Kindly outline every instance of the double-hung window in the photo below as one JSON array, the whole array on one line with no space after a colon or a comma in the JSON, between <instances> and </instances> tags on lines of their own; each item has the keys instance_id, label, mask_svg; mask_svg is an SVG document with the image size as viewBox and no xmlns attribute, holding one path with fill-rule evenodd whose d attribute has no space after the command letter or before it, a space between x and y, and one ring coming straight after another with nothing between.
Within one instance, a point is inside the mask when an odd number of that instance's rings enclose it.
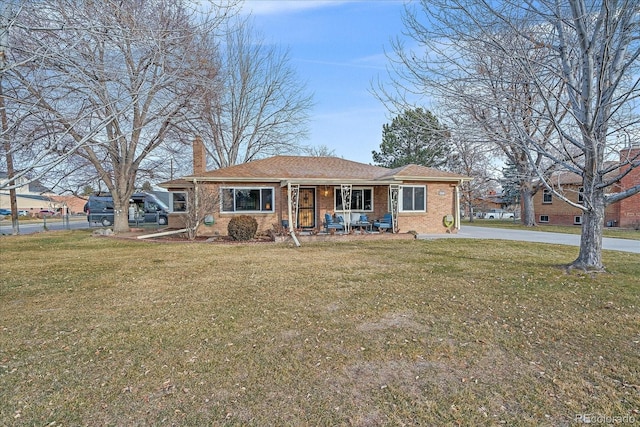
<instances>
[{"instance_id":1,"label":"double-hung window","mask_svg":"<svg viewBox=\"0 0 640 427\"><path fill-rule=\"evenodd\" d=\"M544 189L543 192L543 203L546 204L551 204L553 200L553 195L551 191L547 189Z\"/></svg>"},{"instance_id":2,"label":"double-hung window","mask_svg":"<svg viewBox=\"0 0 640 427\"><path fill-rule=\"evenodd\" d=\"M170 192L169 205L169 210L172 212L187 212L187 192Z\"/></svg>"},{"instance_id":3,"label":"double-hung window","mask_svg":"<svg viewBox=\"0 0 640 427\"><path fill-rule=\"evenodd\" d=\"M370 188L353 188L351 192L351 210L358 211L373 211L373 190ZM342 196L342 192L340 188L335 188L335 195L334 199L335 203L335 210L340 211L344 210Z\"/></svg>"},{"instance_id":4,"label":"double-hung window","mask_svg":"<svg viewBox=\"0 0 640 427\"><path fill-rule=\"evenodd\" d=\"M400 193L400 212L426 212L426 186L402 186Z\"/></svg>"},{"instance_id":5,"label":"double-hung window","mask_svg":"<svg viewBox=\"0 0 640 427\"><path fill-rule=\"evenodd\" d=\"M274 188L270 187L248 188L250 187L236 187L232 188L226 187L221 189L221 211L225 213L244 212L273 212L274 206Z\"/></svg>"}]
</instances>

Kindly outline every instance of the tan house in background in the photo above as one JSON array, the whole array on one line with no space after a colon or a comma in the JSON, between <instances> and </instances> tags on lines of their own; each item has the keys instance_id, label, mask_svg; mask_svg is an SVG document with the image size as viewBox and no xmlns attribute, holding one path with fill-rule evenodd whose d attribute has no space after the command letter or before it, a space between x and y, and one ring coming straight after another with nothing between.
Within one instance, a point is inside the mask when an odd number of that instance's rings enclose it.
<instances>
[{"instance_id":1,"label":"tan house in background","mask_svg":"<svg viewBox=\"0 0 640 427\"><path fill-rule=\"evenodd\" d=\"M83 207L86 202L86 199L71 195L57 195L38 181L31 182L25 177L16 179L17 186L16 191L16 201L18 210L25 213L30 216L38 216L41 210L46 210L54 212L73 214L83 213ZM8 190L0 190L0 208L7 209L11 209L11 202L10 195ZM0 171L0 183L5 183L9 180L6 172Z\"/></svg>"},{"instance_id":2,"label":"tan house in background","mask_svg":"<svg viewBox=\"0 0 640 427\"><path fill-rule=\"evenodd\" d=\"M179 179L159 184L170 192L169 228L180 228L184 226L184 216L194 200L188 200L188 194L195 188L205 188L219 197L219 204L211 214L212 224L202 225L198 231L200 235L226 235L229 220L239 214L250 215L258 221L258 231L267 231L283 223L298 231L326 232L325 215L341 215L348 224L365 214L370 222L389 214L393 215L393 226L389 231L394 232L439 233L456 232L460 226L459 187L468 177L416 165L408 165L394 170L332 157L277 156L205 172L205 150L198 138L194 144L194 174Z\"/></svg>"}]
</instances>

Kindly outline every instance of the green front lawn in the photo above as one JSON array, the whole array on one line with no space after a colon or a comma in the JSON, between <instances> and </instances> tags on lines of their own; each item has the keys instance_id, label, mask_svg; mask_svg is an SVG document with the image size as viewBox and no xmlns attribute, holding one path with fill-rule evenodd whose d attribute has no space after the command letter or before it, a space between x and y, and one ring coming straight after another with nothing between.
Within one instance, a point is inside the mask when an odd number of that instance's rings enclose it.
<instances>
[{"instance_id":1,"label":"green front lawn","mask_svg":"<svg viewBox=\"0 0 640 427\"><path fill-rule=\"evenodd\" d=\"M578 248L531 243L459 239L343 242L302 245L157 243L93 237L84 231L0 237L0 397L0 425L317 425L546 426L573 425L580 414L640 418L640 259L639 255L604 251L607 274L566 274L560 264L575 260Z\"/></svg>"}]
</instances>

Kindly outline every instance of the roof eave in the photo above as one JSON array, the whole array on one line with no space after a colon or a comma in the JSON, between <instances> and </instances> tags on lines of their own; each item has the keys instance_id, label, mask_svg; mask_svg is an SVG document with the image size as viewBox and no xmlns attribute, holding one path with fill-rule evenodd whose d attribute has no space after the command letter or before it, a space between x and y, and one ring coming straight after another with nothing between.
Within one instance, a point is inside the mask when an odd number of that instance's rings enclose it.
<instances>
[{"instance_id":1,"label":"roof eave","mask_svg":"<svg viewBox=\"0 0 640 427\"><path fill-rule=\"evenodd\" d=\"M390 180L380 181L369 179L345 179L333 178L329 179L323 178L287 178L280 181L281 186L285 186L289 184L308 185L325 185L327 186L347 184L361 186L368 186L393 184L395 182Z\"/></svg>"},{"instance_id":2,"label":"roof eave","mask_svg":"<svg viewBox=\"0 0 640 427\"><path fill-rule=\"evenodd\" d=\"M436 182L456 182L471 181L474 179L470 177L435 177L413 176L395 176L391 178L387 178L387 180L392 179L395 181L415 181Z\"/></svg>"},{"instance_id":3,"label":"roof eave","mask_svg":"<svg viewBox=\"0 0 640 427\"><path fill-rule=\"evenodd\" d=\"M163 188L174 187L181 183L193 183L194 180L198 182L237 183L270 183L279 182L282 187L292 184L303 185L336 185L347 184L363 186L387 185L398 184L404 181L445 182L456 182L471 181L473 178L465 177L423 177L419 176L387 177L377 179L331 178L311 178L243 177L225 177L187 176L178 181L157 184Z\"/></svg>"}]
</instances>

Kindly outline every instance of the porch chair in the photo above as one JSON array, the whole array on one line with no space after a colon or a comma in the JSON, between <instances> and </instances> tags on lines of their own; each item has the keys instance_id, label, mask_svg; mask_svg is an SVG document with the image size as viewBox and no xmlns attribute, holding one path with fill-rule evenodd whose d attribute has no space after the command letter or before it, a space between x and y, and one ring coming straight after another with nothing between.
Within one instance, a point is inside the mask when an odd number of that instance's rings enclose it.
<instances>
[{"instance_id":1,"label":"porch chair","mask_svg":"<svg viewBox=\"0 0 640 427\"><path fill-rule=\"evenodd\" d=\"M376 228L381 232L383 232L389 229L392 229L392 221L393 223L392 214L390 213L385 213L382 219L379 219L373 222L373 226Z\"/></svg>"},{"instance_id":2,"label":"porch chair","mask_svg":"<svg viewBox=\"0 0 640 427\"><path fill-rule=\"evenodd\" d=\"M344 223L334 221L332 217L329 213L325 213L325 231L328 233L330 229L332 229L340 231L344 230Z\"/></svg>"}]
</instances>

